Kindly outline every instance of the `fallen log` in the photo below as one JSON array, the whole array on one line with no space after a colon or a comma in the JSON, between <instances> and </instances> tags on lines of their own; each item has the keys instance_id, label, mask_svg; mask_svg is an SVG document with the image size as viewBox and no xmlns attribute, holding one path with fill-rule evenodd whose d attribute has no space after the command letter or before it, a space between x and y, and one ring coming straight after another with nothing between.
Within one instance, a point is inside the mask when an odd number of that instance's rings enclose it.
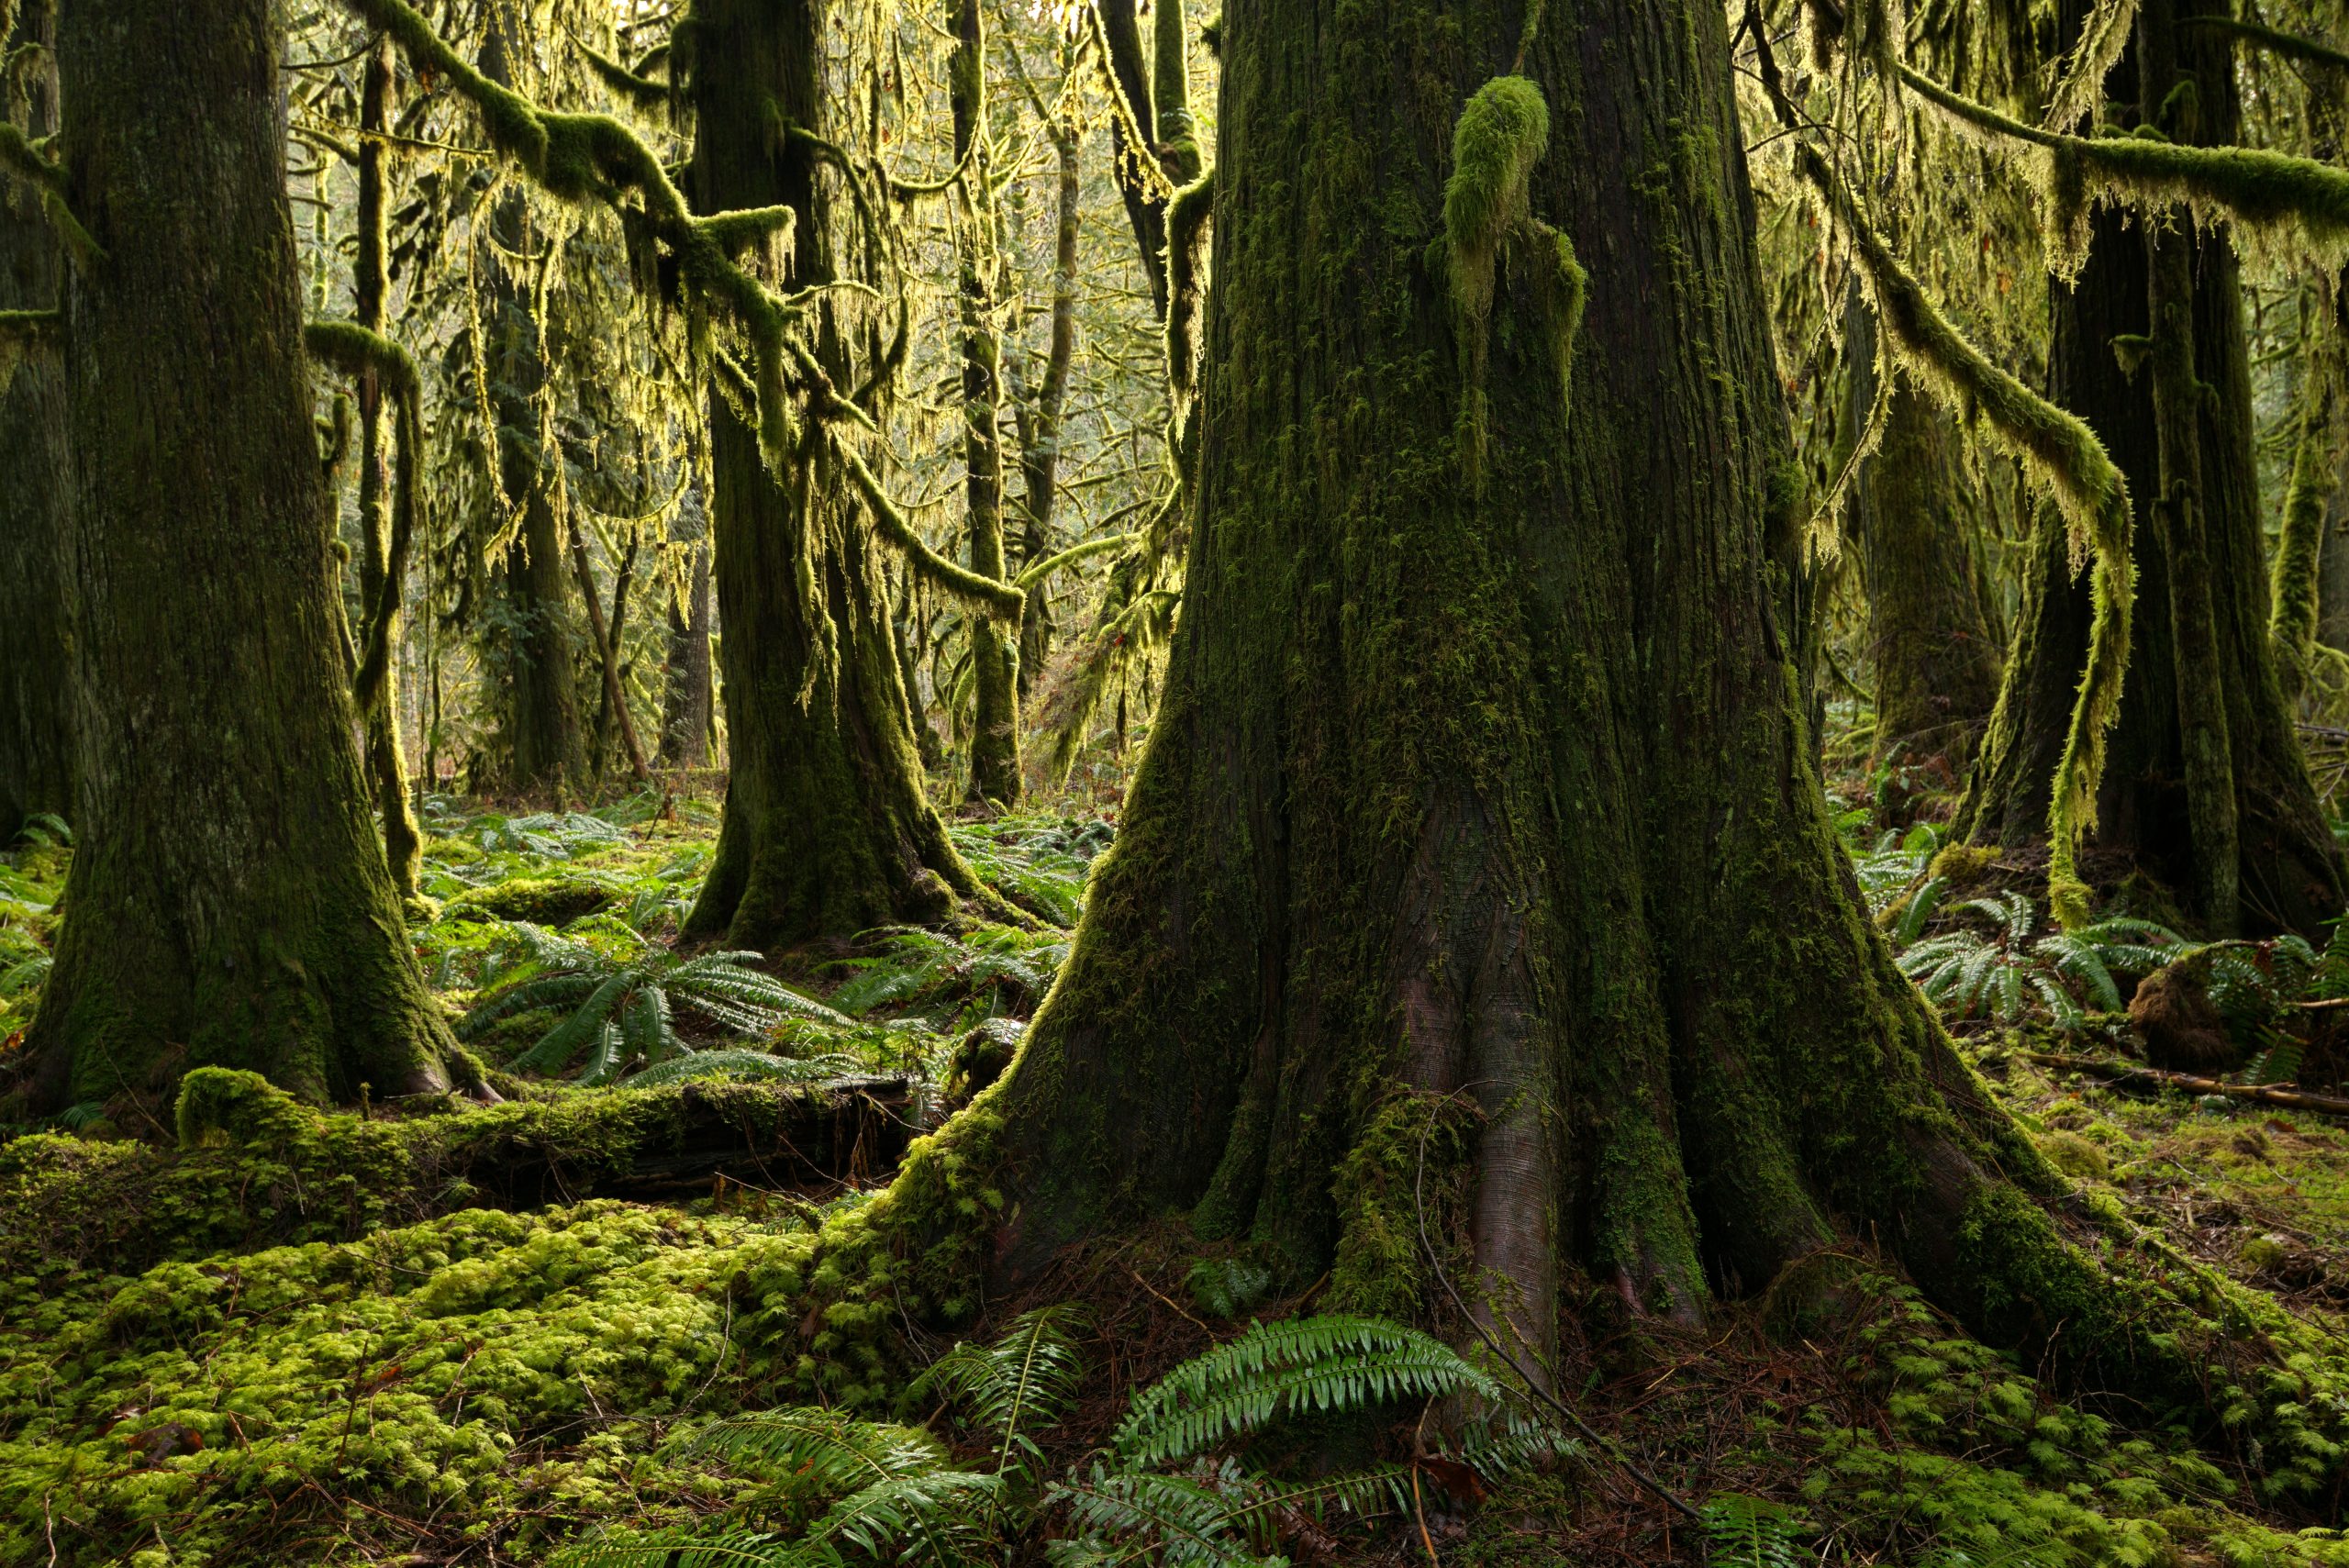
<instances>
[{"instance_id":1,"label":"fallen log","mask_svg":"<svg viewBox=\"0 0 2349 1568\"><path fill-rule=\"evenodd\" d=\"M2349 1118L2349 1098L2310 1093L2291 1087L2236 1084L2200 1075L2108 1060L2027 1051L2019 1053L2039 1064L2106 1076L2117 1087L2176 1088L2197 1094L2219 1095L2286 1108Z\"/></svg>"},{"instance_id":2,"label":"fallen log","mask_svg":"<svg viewBox=\"0 0 2349 1568\"><path fill-rule=\"evenodd\" d=\"M326 1112L297 1102L253 1074L199 1069L182 1097L181 1146L40 1134L0 1145L0 1274L32 1274L61 1267L134 1274L162 1262L308 1241L341 1241L470 1207L521 1210L599 1197L672 1202L706 1195L724 1182L764 1192L825 1194L889 1174L917 1130L912 1084L902 1077L856 1077L816 1084L701 1081L649 1089L567 1090L552 1096L480 1106L452 1095L400 1106L393 1116Z\"/></svg>"}]
</instances>

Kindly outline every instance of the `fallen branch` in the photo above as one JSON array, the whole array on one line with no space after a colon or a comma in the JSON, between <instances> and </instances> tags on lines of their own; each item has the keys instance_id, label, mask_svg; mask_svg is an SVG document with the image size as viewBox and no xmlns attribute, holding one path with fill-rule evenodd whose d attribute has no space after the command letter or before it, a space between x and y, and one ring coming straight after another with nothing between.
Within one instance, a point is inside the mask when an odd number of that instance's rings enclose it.
<instances>
[{"instance_id":1,"label":"fallen branch","mask_svg":"<svg viewBox=\"0 0 2349 1568\"><path fill-rule=\"evenodd\" d=\"M2297 1089L2229 1083L2219 1079L2138 1064L2037 1051L2022 1051L2023 1057L2039 1064L2108 1076L2117 1087L2176 1088L2198 1094L2214 1095L2287 1108L2349 1118L2349 1098L2307 1093Z\"/></svg>"}]
</instances>

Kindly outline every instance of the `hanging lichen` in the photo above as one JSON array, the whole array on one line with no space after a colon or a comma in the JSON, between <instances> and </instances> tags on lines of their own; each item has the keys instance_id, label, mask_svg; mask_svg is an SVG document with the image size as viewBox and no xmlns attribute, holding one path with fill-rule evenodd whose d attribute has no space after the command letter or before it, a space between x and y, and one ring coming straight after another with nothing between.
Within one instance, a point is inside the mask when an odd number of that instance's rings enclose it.
<instances>
[{"instance_id":1,"label":"hanging lichen","mask_svg":"<svg viewBox=\"0 0 2349 1568\"><path fill-rule=\"evenodd\" d=\"M2076 843L2094 824L2109 730L2117 717L2129 654L2133 593L2132 515L2125 478L2084 421L2037 395L1987 357L1954 328L1864 217L1843 179L1813 144L1798 140L1794 160L1837 232L1852 246L1871 304L1897 357L1921 385L1964 418L1984 417L1994 436L2020 457L2053 495L2067 526L2075 569L2092 556L2090 645L2056 773L2050 815L2050 903L2058 920L2070 927L2087 918L2087 891L2076 871ZM1764 42L1759 55L1763 78L1782 119L1792 128L1800 127Z\"/></svg>"},{"instance_id":2,"label":"hanging lichen","mask_svg":"<svg viewBox=\"0 0 2349 1568\"><path fill-rule=\"evenodd\" d=\"M1540 86L1523 76L1506 75L1488 82L1470 97L1454 128L1453 166L1444 192L1445 259L1461 361L1464 402L1459 415L1463 463L1474 483L1480 476L1486 426L1485 385L1490 321L1499 267L1505 251L1529 267L1543 313L1561 381L1562 400L1569 384L1573 348L1583 307L1586 279L1567 236L1531 215L1529 177L1548 147L1549 115Z\"/></svg>"},{"instance_id":3,"label":"hanging lichen","mask_svg":"<svg viewBox=\"0 0 2349 1568\"><path fill-rule=\"evenodd\" d=\"M2090 205L2099 200L2151 210L2183 205L2203 224L2229 221L2254 246L2288 249L2294 241L2327 263L2349 256L2349 171L2314 160L2241 146L2201 147L2175 142L2146 127L2131 135L2083 138L2040 129L1965 97L1904 64L1898 69L1901 80L1959 124L1984 135L2025 142L2044 154L2039 178L2047 205L2051 258L2064 275L2074 274L2086 253Z\"/></svg>"},{"instance_id":4,"label":"hanging lichen","mask_svg":"<svg viewBox=\"0 0 2349 1568\"><path fill-rule=\"evenodd\" d=\"M2132 35L2138 0L2099 0L2082 24L2078 41L2063 61L2043 124L2049 132L2070 133L2100 105L2105 83Z\"/></svg>"}]
</instances>

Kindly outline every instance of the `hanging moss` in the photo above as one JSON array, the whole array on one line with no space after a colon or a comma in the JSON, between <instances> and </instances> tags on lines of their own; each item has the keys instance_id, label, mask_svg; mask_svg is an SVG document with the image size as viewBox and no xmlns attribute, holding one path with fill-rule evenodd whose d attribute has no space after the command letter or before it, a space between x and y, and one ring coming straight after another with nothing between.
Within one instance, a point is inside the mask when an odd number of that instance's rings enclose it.
<instances>
[{"instance_id":1,"label":"hanging moss","mask_svg":"<svg viewBox=\"0 0 2349 1568\"><path fill-rule=\"evenodd\" d=\"M2297 239L2328 261L2349 255L2349 171L2314 160L2239 146L2189 146L2153 133L2086 139L2037 128L1960 95L1904 64L1899 78L1934 106L1975 132L2025 142L2049 155L2041 178L2048 197L2052 247L2059 261L2074 268L2086 250L2087 200L2101 199L2150 210L2184 204L2204 223L2232 221L2250 239L2273 246ZM2172 99L2164 104L2164 116L2187 114L2191 104Z\"/></svg>"},{"instance_id":2,"label":"hanging moss","mask_svg":"<svg viewBox=\"0 0 2349 1568\"><path fill-rule=\"evenodd\" d=\"M1861 216L1842 180L1816 149L1802 143L1796 159L1838 229L1852 242L1873 306L1897 356L1921 385L1965 419L1984 418L1994 437L2017 454L2053 494L2068 527L2075 569L2092 557L2092 618L2087 658L2057 770L2050 815L2050 900L2058 919L2068 926L2086 920L2087 890L2076 871L2077 840L2094 826L2108 732L2117 717L2128 661L2133 597L2132 516L2125 478L2085 422L2034 393L1966 340L1937 308L1920 284Z\"/></svg>"}]
</instances>

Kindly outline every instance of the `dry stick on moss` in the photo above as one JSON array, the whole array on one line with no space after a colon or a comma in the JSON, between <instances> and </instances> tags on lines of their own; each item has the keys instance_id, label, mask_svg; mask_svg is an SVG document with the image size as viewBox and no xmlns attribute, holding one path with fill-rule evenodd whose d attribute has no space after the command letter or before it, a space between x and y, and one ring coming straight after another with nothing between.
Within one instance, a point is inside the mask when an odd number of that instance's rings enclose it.
<instances>
[{"instance_id":1,"label":"dry stick on moss","mask_svg":"<svg viewBox=\"0 0 2349 1568\"><path fill-rule=\"evenodd\" d=\"M2263 1104L2335 1116L2349 1117L2349 1098L2258 1085L2234 1084L2209 1077L2128 1062L2027 1051L2021 1055L2038 1064L2109 1077L2116 1087L2172 1087L2206 1095L2216 1095Z\"/></svg>"},{"instance_id":2,"label":"dry stick on moss","mask_svg":"<svg viewBox=\"0 0 2349 1568\"><path fill-rule=\"evenodd\" d=\"M2092 617L2087 657L2054 783L2050 817L2049 903L2058 921L2069 928L2088 918L2087 892L2076 869L2078 839L2094 826L2109 729L2117 717L2129 656L2133 595L2132 518L2125 478L2086 422L2037 395L1961 336L1860 213L1851 192L1813 145L1797 138L1794 160L1857 259L1870 304L1898 358L1922 386L1964 419L1985 415L1993 432L2048 487L2066 522L2075 568L2092 557ZM1756 43L1758 72L1783 123L1792 131L1804 128L1778 74L1757 6L1748 5L1745 28Z\"/></svg>"},{"instance_id":3,"label":"dry stick on moss","mask_svg":"<svg viewBox=\"0 0 2349 1568\"><path fill-rule=\"evenodd\" d=\"M1415 1218L1421 1247L1434 1274L1461 1317L1467 1321L1489 1351L1516 1373L1522 1387L1555 1412L1579 1434L1631 1476L1634 1481L1688 1519L1702 1522L1702 1513L1642 1467L1617 1442L1596 1430L1578 1413L1550 1392L1538 1378L1503 1347L1492 1330L1473 1313L1453 1284L1428 1232L1424 1192L1426 1142L1433 1123L1431 1118L1419 1129L1414 1183ZM1465 1096L1468 1085L1439 1097L1446 1102Z\"/></svg>"}]
</instances>

